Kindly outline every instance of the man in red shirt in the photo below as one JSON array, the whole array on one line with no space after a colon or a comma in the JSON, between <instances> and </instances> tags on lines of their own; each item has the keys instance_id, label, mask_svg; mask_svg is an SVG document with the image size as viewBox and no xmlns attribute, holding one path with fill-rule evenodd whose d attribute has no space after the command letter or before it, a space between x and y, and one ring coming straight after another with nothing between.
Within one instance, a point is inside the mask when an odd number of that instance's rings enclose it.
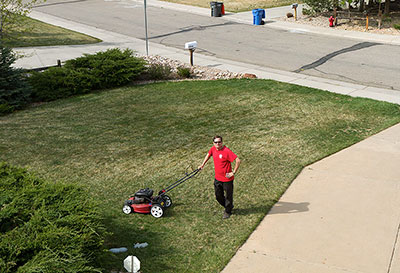
<instances>
[{"instance_id":1,"label":"man in red shirt","mask_svg":"<svg viewBox=\"0 0 400 273\"><path fill-rule=\"evenodd\" d=\"M213 139L214 145L209 151L205 157L203 163L199 167L199 169L203 169L210 157L213 157L215 171L215 175L214 186L216 199L225 209L223 216L223 219L227 219L231 216L233 207L233 185L234 177L240 165L240 160L228 147L224 146L222 141L222 137L217 135ZM236 160L234 170L232 171L231 163Z\"/></svg>"}]
</instances>

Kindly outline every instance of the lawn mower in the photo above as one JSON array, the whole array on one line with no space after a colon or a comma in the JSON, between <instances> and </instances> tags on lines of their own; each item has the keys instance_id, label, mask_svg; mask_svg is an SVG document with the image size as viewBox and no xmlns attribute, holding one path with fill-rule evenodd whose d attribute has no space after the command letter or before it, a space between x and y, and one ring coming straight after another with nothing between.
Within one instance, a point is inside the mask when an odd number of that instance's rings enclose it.
<instances>
[{"instance_id":1,"label":"lawn mower","mask_svg":"<svg viewBox=\"0 0 400 273\"><path fill-rule=\"evenodd\" d=\"M148 188L141 189L134 194L130 196L128 200L125 201L122 209L123 213L128 214L133 212L142 213L150 213L153 217L158 218L162 217L164 213L165 209L169 208L172 204L172 200L166 193L170 191L174 188L178 186L187 180L195 176L201 169L196 169L190 173L186 173L185 176L175 182L159 192L157 196L153 196L153 190Z\"/></svg>"}]
</instances>

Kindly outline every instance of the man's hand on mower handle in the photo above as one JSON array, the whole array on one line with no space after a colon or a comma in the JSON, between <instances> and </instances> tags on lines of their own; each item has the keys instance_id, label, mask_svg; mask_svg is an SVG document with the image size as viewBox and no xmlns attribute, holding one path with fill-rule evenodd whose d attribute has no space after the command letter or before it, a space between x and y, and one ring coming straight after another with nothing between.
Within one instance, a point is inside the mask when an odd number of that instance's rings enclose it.
<instances>
[{"instance_id":1,"label":"man's hand on mower handle","mask_svg":"<svg viewBox=\"0 0 400 273\"><path fill-rule=\"evenodd\" d=\"M230 173L226 173L226 177L229 178L230 178L234 176L234 173L232 172L228 172Z\"/></svg>"}]
</instances>

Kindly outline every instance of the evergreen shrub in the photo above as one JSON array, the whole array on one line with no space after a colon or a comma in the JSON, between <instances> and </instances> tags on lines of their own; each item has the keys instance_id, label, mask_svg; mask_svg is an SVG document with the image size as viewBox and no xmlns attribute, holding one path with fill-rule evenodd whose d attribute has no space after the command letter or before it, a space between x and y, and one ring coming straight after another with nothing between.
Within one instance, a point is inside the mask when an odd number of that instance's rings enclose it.
<instances>
[{"instance_id":1,"label":"evergreen shrub","mask_svg":"<svg viewBox=\"0 0 400 273\"><path fill-rule=\"evenodd\" d=\"M11 166L4 162L0 164L0 264L1 272L21 272L25 273L34 272L101 272L97 265L104 252L103 247L103 238L106 234L98 208L92 199L88 198L88 193L80 187L72 184L51 183L36 177L24 169Z\"/></svg>"},{"instance_id":2,"label":"evergreen shrub","mask_svg":"<svg viewBox=\"0 0 400 273\"><path fill-rule=\"evenodd\" d=\"M136 79L139 75L145 71L145 66L146 62L142 59L134 56L132 50L128 49L121 51L121 49L115 48L114 49L110 49L103 52L99 52L93 55L86 54L83 56L66 62L65 68L74 70L81 69L92 76L95 81L93 81L93 89L101 89L125 85Z\"/></svg>"},{"instance_id":3,"label":"evergreen shrub","mask_svg":"<svg viewBox=\"0 0 400 273\"><path fill-rule=\"evenodd\" d=\"M152 65L148 66L146 73L148 74L148 78L149 78L152 80L166 80L171 78L172 76L172 69L169 65L157 64L150 64Z\"/></svg>"},{"instance_id":4,"label":"evergreen shrub","mask_svg":"<svg viewBox=\"0 0 400 273\"><path fill-rule=\"evenodd\" d=\"M190 78L191 76L191 72L190 68L182 67L178 67L177 70L177 74L182 78Z\"/></svg>"},{"instance_id":5,"label":"evergreen shrub","mask_svg":"<svg viewBox=\"0 0 400 273\"><path fill-rule=\"evenodd\" d=\"M81 57L67 61L64 67L59 67L51 68L45 71L33 73L29 80L34 89L33 96L34 100L39 101L49 101L90 92L94 90L116 87L128 84L139 77L139 75L145 71L146 62L142 59L134 56L132 50L127 49L123 51L120 49L116 48L101 52L92 55L86 54Z\"/></svg>"},{"instance_id":6,"label":"evergreen shrub","mask_svg":"<svg viewBox=\"0 0 400 273\"><path fill-rule=\"evenodd\" d=\"M63 67L54 67L42 72L33 72L29 80L34 90L31 98L35 101L50 101L75 95L88 93L94 89L95 83L97 80L89 73L83 69L70 69Z\"/></svg>"},{"instance_id":7,"label":"evergreen shrub","mask_svg":"<svg viewBox=\"0 0 400 273\"><path fill-rule=\"evenodd\" d=\"M31 89L26 80L25 74L22 69L17 69L10 66L16 61L16 57L12 50L4 46L0 39L0 115L9 113L17 109L21 109L27 105L30 101Z\"/></svg>"}]
</instances>

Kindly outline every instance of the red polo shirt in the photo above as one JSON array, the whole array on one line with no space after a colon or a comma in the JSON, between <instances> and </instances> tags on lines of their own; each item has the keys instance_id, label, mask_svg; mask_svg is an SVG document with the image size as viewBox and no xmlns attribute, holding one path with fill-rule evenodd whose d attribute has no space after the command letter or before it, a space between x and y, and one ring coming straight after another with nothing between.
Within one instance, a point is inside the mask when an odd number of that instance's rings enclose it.
<instances>
[{"instance_id":1,"label":"red polo shirt","mask_svg":"<svg viewBox=\"0 0 400 273\"><path fill-rule=\"evenodd\" d=\"M232 169L231 164L237 157L237 155L233 153L230 149L225 146L220 150L217 150L215 146L214 146L209 150L208 154L213 157L214 164L215 170L215 179L222 182L228 182L234 180L234 177L228 178L226 177L226 173L232 172Z\"/></svg>"}]
</instances>

